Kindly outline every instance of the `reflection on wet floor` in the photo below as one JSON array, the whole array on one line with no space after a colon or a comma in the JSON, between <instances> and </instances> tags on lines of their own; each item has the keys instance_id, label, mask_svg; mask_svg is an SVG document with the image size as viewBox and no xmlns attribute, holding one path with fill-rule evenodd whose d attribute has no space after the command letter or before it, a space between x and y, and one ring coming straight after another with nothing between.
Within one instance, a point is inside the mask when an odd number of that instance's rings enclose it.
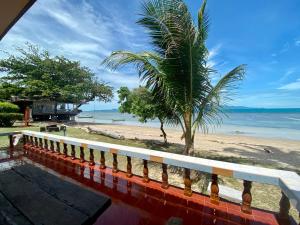
<instances>
[{"instance_id":1,"label":"reflection on wet floor","mask_svg":"<svg viewBox=\"0 0 300 225\"><path fill-rule=\"evenodd\" d=\"M195 194L191 197L184 196L182 190L172 186L166 190L161 188L161 183L154 181L147 183L143 183L141 178L137 176L128 178L124 172L112 173L111 168L100 169L98 165L90 167L87 163L80 163L79 160L73 160L59 156L55 153L48 152L43 154L30 151L24 157L20 156L20 151L1 151L0 158L0 171L6 169L27 163L33 164L58 176L62 179L70 180L95 191L108 195L112 200L112 205L107 209L103 215L99 217L95 224L100 225L112 225L116 224L121 225L150 225L152 224L165 225L168 221L173 220L174 224L196 225L205 224L259 224L263 225L272 224L278 224L273 213L257 210L253 210L252 215L241 214L239 205L223 201L218 205L211 204L209 197L199 194Z\"/></svg>"}]
</instances>

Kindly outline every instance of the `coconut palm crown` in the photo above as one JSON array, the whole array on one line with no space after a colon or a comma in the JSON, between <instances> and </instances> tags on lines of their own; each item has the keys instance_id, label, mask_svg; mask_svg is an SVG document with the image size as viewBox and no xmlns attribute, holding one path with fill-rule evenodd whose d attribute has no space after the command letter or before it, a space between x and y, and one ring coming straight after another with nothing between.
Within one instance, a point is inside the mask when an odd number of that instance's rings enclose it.
<instances>
[{"instance_id":1,"label":"coconut palm crown","mask_svg":"<svg viewBox=\"0 0 300 225\"><path fill-rule=\"evenodd\" d=\"M219 124L222 120L222 106L229 97L229 93L237 86L237 81L244 79L245 69L244 65L238 66L220 78L218 82L214 85L212 83L212 78L216 73L215 69L209 67L208 58L209 53L206 47L206 41L208 36L209 20L206 10L206 0L204 0L198 14L198 19L197 24L194 23L191 15L186 5L183 0L150 0L142 4L142 11L141 18L136 22L146 28L150 37L153 51L134 53L127 51L118 51L114 52L102 62L103 64L113 70L125 65L130 64L135 65L141 80L158 99L163 99L173 111L178 123L181 125L185 142L185 154L191 154L193 151L195 132L200 128L206 132L209 124Z\"/></svg>"}]
</instances>

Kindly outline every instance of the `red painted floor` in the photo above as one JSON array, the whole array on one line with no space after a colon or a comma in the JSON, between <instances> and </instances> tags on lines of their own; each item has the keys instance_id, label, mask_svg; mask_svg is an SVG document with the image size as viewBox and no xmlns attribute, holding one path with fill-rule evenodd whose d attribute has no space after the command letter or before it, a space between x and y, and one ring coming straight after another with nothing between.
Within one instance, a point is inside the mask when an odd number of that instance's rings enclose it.
<instances>
[{"instance_id":1,"label":"red painted floor","mask_svg":"<svg viewBox=\"0 0 300 225\"><path fill-rule=\"evenodd\" d=\"M182 221L184 225L234 224L261 225L275 225L279 224L276 219L274 213L253 209L252 215L248 215L241 212L239 205L232 203L223 201L218 205L211 204L209 197L195 193L190 197L184 196L182 190L172 186L166 190L161 188L159 182L151 181L148 183L143 183L140 177L134 176L131 178L127 178L124 172L113 173L109 168L101 170L98 165L91 167L86 163L80 163L79 160L71 160L55 153L47 152L42 154L38 151L31 151L24 157L20 159L20 155L16 153L7 153L5 158L2 150L2 156L0 153L0 170L7 166L7 163L11 163L13 167L15 165L11 162L26 163L31 163L59 176L63 179L74 180L79 184L100 192L111 197L112 201L112 205L102 216L98 218L95 224L100 225L165 225L170 218L178 218Z\"/></svg>"}]
</instances>

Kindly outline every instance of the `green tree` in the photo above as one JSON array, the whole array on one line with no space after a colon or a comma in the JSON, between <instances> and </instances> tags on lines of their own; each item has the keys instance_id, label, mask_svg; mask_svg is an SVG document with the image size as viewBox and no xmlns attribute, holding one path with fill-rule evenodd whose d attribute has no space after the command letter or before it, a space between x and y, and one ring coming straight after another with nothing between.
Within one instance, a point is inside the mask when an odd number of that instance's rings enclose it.
<instances>
[{"instance_id":1,"label":"green tree","mask_svg":"<svg viewBox=\"0 0 300 225\"><path fill-rule=\"evenodd\" d=\"M8 57L0 60L0 72L4 73L0 80L0 99L10 99L11 95L13 95L25 98L48 99L54 100L60 102L73 103L78 105L78 108L83 104L96 99L103 101L110 101L113 95L112 91L112 87L103 82L98 81L95 74L90 71L87 67L82 67L78 61L71 61L62 56L51 57L48 51L41 51L38 47L28 44L26 49L17 48L17 54L13 55L8 55Z\"/></svg>"},{"instance_id":2,"label":"green tree","mask_svg":"<svg viewBox=\"0 0 300 225\"><path fill-rule=\"evenodd\" d=\"M119 110L122 113L127 113L132 114L138 117L139 121L145 123L149 120L153 120L157 118L160 122L160 129L162 133L164 139L164 143L167 144L167 135L164 129L164 123L172 121L174 116L172 111L167 108L163 101L157 101L150 91L146 87L141 87L134 89L131 91L126 87L121 87L118 91L119 101L120 105Z\"/></svg>"},{"instance_id":3,"label":"green tree","mask_svg":"<svg viewBox=\"0 0 300 225\"><path fill-rule=\"evenodd\" d=\"M222 119L222 103L228 99L230 91L236 86L236 81L243 80L245 71L244 65L238 66L220 78L218 82L213 86L211 79L217 72L208 65L208 51L206 47L206 42L208 34L209 22L208 16L206 12L206 0L203 1L198 13L198 20L196 26L193 22L192 16L183 0L150 0L142 4L142 9L141 18L136 22L147 29L153 47L153 51L134 53L127 51L120 51L114 52L102 63L112 69L116 69L121 66L128 64L132 64L136 66L141 79L146 85L158 98L163 99L174 112L182 128L185 141L185 154L193 154L195 132L200 128L206 132L209 124L221 123Z\"/></svg>"}]
</instances>

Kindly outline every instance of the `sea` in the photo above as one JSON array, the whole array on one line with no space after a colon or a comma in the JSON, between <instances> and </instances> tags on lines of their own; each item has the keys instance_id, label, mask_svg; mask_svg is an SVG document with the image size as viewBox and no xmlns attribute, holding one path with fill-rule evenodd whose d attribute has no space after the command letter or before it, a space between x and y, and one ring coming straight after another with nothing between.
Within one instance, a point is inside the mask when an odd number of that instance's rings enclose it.
<instances>
[{"instance_id":1,"label":"sea","mask_svg":"<svg viewBox=\"0 0 300 225\"><path fill-rule=\"evenodd\" d=\"M231 108L225 110L226 115L223 119L223 123L220 125L211 125L208 133L219 134L253 136L253 137L270 138L281 139L300 140L300 109L289 109L285 108L281 109L247 108ZM151 120L144 123L139 122L137 118L132 115L120 113L116 110L107 110L103 111L85 111L79 114L75 119L79 122L85 122L101 124L129 125L155 127L159 128L160 124L158 120ZM180 129L180 127L170 125L166 125L167 128L176 129Z\"/></svg>"}]
</instances>

